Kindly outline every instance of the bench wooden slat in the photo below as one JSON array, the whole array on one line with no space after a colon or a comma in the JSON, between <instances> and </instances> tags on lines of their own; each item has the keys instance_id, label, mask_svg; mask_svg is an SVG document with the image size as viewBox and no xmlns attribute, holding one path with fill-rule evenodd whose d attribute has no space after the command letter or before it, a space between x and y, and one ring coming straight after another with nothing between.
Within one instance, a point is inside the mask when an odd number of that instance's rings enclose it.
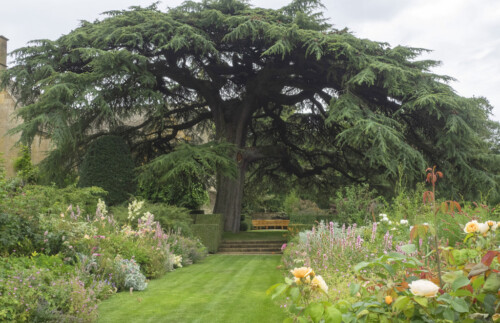
<instances>
[{"instance_id":1,"label":"bench wooden slat","mask_svg":"<svg viewBox=\"0 0 500 323\"><path fill-rule=\"evenodd\" d=\"M270 227L281 227L281 229L287 229L290 220L252 220L252 226L256 229L263 228L267 229Z\"/></svg>"}]
</instances>

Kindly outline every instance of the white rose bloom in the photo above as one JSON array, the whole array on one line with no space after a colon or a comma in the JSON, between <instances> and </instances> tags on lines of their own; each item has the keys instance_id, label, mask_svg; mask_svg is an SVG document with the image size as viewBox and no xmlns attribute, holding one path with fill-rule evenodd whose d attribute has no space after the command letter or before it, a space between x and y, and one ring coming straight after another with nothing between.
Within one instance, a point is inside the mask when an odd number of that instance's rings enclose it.
<instances>
[{"instance_id":1,"label":"white rose bloom","mask_svg":"<svg viewBox=\"0 0 500 323\"><path fill-rule=\"evenodd\" d=\"M486 223L478 223L478 227L479 233L484 234L489 231L490 228L488 224Z\"/></svg>"},{"instance_id":2,"label":"white rose bloom","mask_svg":"<svg viewBox=\"0 0 500 323\"><path fill-rule=\"evenodd\" d=\"M439 286L428 280L424 279L420 279L420 280L413 281L409 286L411 292L416 296L433 297L437 294L439 290Z\"/></svg>"}]
</instances>

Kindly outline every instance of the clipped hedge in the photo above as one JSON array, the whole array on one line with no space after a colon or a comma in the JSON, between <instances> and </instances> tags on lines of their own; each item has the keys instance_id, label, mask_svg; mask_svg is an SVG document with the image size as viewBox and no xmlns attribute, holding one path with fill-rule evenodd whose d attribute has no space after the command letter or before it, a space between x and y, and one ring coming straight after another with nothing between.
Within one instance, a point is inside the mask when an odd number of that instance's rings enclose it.
<instances>
[{"instance_id":1,"label":"clipped hedge","mask_svg":"<svg viewBox=\"0 0 500 323\"><path fill-rule=\"evenodd\" d=\"M220 214L197 214L193 217L194 223L191 227L194 235L200 238L201 242L205 245L210 253L216 253L220 245L224 226L223 225L223 216Z\"/></svg>"},{"instance_id":2,"label":"clipped hedge","mask_svg":"<svg viewBox=\"0 0 500 323\"><path fill-rule=\"evenodd\" d=\"M223 216L220 214L196 214L196 216L194 219L194 223L197 224L216 224L222 226L223 226Z\"/></svg>"},{"instance_id":3,"label":"clipped hedge","mask_svg":"<svg viewBox=\"0 0 500 323\"><path fill-rule=\"evenodd\" d=\"M208 252L213 253L217 252L221 242L222 231L220 225L214 224L193 224L192 227L193 235L199 237L204 246L207 248Z\"/></svg>"}]
</instances>

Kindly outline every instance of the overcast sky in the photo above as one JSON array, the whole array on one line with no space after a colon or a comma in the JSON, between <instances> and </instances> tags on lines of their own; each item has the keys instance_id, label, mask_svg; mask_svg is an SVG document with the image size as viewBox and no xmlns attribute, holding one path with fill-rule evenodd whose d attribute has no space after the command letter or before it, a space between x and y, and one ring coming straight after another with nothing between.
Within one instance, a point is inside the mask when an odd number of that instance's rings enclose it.
<instances>
[{"instance_id":1,"label":"overcast sky","mask_svg":"<svg viewBox=\"0 0 500 323\"><path fill-rule=\"evenodd\" d=\"M347 27L358 37L390 43L392 46L401 45L431 49L432 53L421 58L441 61L442 65L434 70L434 72L451 76L458 80L451 84L461 96L485 96L494 107L492 118L500 122L500 0L322 0L326 7L325 14L337 29ZM147 6L154 2L153 0L17 0L11 1L2 0L1 7L0 34L9 39L8 51L25 46L28 41L35 39L55 39L77 27L80 20L92 21L100 17L101 13L109 10L124 9L134 5ZM278 8L287 4L290 0L250 0L251 4L260 7ZM179 5L182 0L165 0L160 2L159 8L163 9Z\"/></svg>"}]
</instances>

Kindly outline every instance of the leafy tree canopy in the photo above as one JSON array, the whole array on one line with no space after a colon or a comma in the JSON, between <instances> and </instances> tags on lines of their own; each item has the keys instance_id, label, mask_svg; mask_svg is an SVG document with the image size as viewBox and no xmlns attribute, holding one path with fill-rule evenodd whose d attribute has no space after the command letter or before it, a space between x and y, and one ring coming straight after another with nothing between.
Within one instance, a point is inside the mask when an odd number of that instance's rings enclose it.
<instances>
[{"instance_id":1,"label":"leafy tree canopy","mask_svg":"<svg viewBox=\"0 0 500 323\"><path fill-rule=\"evenodd\" d=\"M146 8L132 7L128 10L108 12L106 18L93 22L83 21L81 26L56 40L40 40L14 52L17 64L2 75L3 85L9 85L21 104L16 113L25 122L14 130L22 133L21 141L30 143L36 135L51 138L55 149L48 158L45 166L73 167L91 140L109 132L126 138L138 160L144 163L171 150L173 140L182 129L214 125L216 139L231 143L241 150L237 157L239 172L235 179L218 174L216 210L225 214L227 230L238 231L243 179L246 171L252 164L269 173L286 171L300 178L313 176L320 180L344 178L354 181L375 183L395 176L399 166L403 169L410 182L420 178L426 166L435 164L446 173L449 191L470 194L491 189L498 192L499 150L493 151L493 129L499 125L489 120L491 108L485 98L461 98L447 83L449 77L437 75L429 70L439 62L416 59L425 49L396 46L355 37L347 30L337 30L322 18L320 0L295 0L278 10L255 8L243 0L206 0L199 2L188 1L163 13L155 4ZM132 123L127 121L134 118L141 121Z\"/></svg>"}]
</instances>

